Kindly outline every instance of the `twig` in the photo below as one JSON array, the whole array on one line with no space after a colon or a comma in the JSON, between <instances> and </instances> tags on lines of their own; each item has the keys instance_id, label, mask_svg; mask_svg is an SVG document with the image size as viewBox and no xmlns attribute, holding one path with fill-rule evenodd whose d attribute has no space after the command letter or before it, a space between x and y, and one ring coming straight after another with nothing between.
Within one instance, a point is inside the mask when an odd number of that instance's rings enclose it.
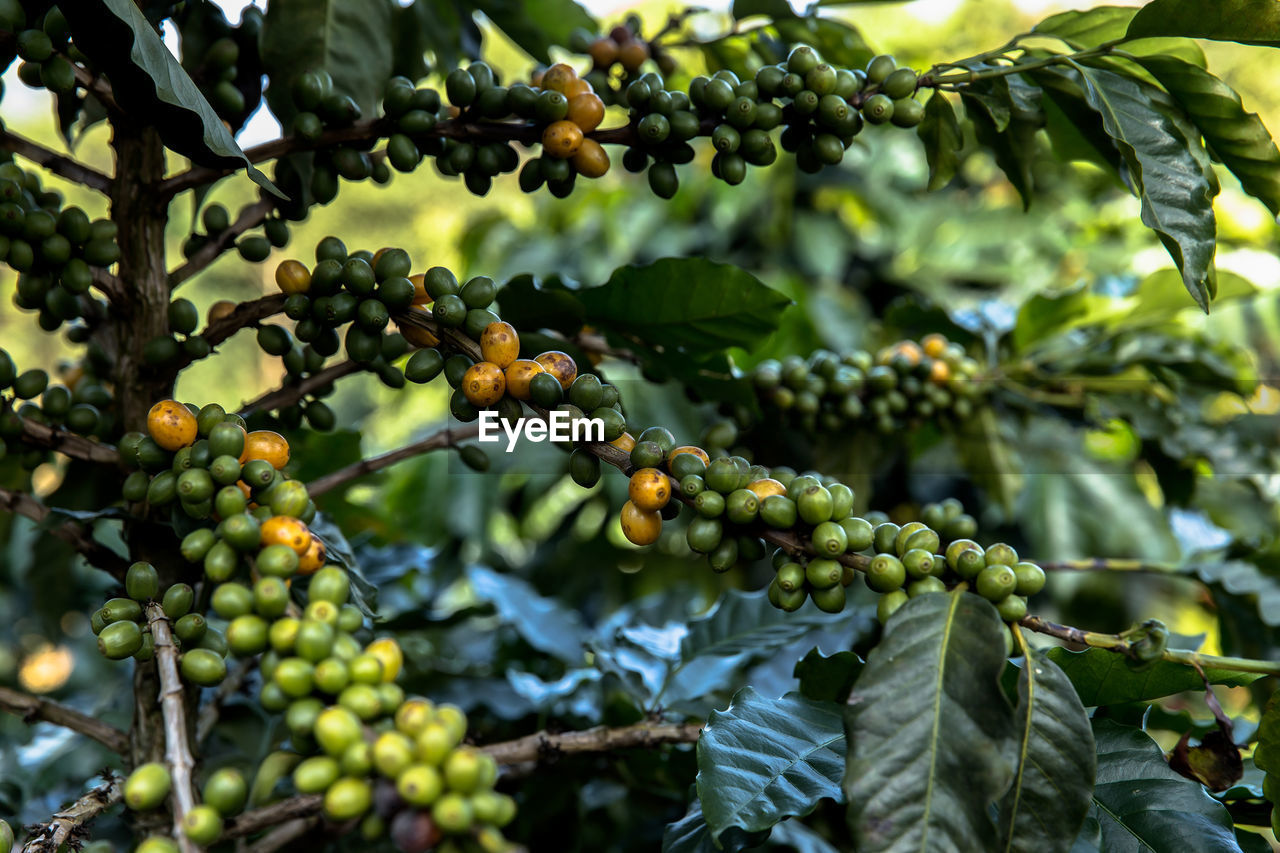
<instances>
[{"instance_id":1,"label":"twig","mask_svg":"<svg viewBox=\"0 0 1280 853\"><path fill-rule=\"evenodd\" d=\"M0 687L0 709L22 718L24 722L43 721L69 729L97 741L112 751L122 755L128 753L129 743L126 733L96 718L54 701L27 694L10 688Z\"/></svg>"},{"instance_id":2,"label":"twig","mask_svg":"<svg viewBox=\"0 0 1280 853\"><path fill-rule=\"evenodd\" d=\"M266 198L252 204L245 206L231 225L199 249L182 265L169 274L169 287L174 289L210 265L234 244L235 239L247 231L260 225L274 208L274 203Z\"/></svg>"},{"instance_id":3,"label":"twig","mask_svg":"<svg viewBox=\"0 0 1280 853\"><path fill-rule=\"evenodd\" d=\"M65 842L71 841L71 846L79 846L72 838L80 828L117 803L122 799L122 780L112 774L104 784L91 790L67 807L55 813L47 823L31 834L22 849L23 853L54 853Z\"/></svg>"},{"instance_id":4,"label":"twig","mask_svg":"<svg viewBox=\"0 0 1280 853\"><path fill-rule=\"evenodd\" d=\"M1136 559L1091 558L1078 560L1033 561L1045 571L1090 571L1159 574L1179 576L1178 568L1171 564L1149 562ZM1188 580L1194 578L1186 576Z\"/></svg>"},{"instance_id":5,"label":"twig","mask_svg":"<svg viewBox=\"0 0 1280 853\"><path fill-rule=\"evenodd\" d=\"M123 112L116 101L110 84L102 77L73 62L72 65L77 83L95 96L109 112L119 114Z\"/></svg>"},{"instance_id":6,"label":"twig","mask_svg":"<svg viewBox=\"0 0 1280 853\"><path fill-rule=\"evenodd\" d=\"M195 853L197 848L182 832L183 818L195 805L192 781L194 762L189 744L184 691L178 669L178 652L173 639L169 622L159 603L151 602L146 605L146 614L153 638L160 683L159 699L163 715L165 734L165 754L172 778L172 804L174 836L184 853Z\"/></svg>"},{"instance_id":7,"label":"twig","mask_svg":"<svg viewBox=\"0 0 1280 853\"><path fill-rule=\"evenodd\" d=\"M582 731L554 734L543 731L514 740L480 747L502 765L512 765L546 760L557 755L606 752L623 749L653 747L665 744L697 742L702 729L702 723L667 724L663 723L642 722L630 726L614 728L602 726Z\"/></svg>"},{"instance_id":8,"label":"twig","mask_svg":"<svg viewBox=\"0 0 1280 853\"><path fill-rule=\"evenodd\" d=\"M1061 625L1034 615L1029 615L1020 620L1021 625L1031 630L1068 642L1125 654L1130 654L1130 644L1119 635L1088 631L1074 627ZM1275 662L1204 654L1188 650L1166 649L1160 659L1170 662L1197 667L1231 670L1275 676L1280 676L1280 662Z\"/></svg>"},{"instance_id":9,"label":"twig","mask_svg":"<svg viewBox=\"0 0 1280 853\"><path fill-rule=\"evenodd\" d=\"M121 278L101 267L91 267L93 285L107 296L113 302L119 303L127 299L126 286Z\"/></svg>"},{"instance_id":10,"label":"twig","mask_svg":"<svg viewBox=\"0 0 1280 853\"><path fill-rule=\"evenodd\" d=\"M59 154L6 129L0 131L0 149L14 153L44 168L53 173L79 184L104 193L109 188L111 180L108 176L67 156Z\"/></svg>"},{"instance_id":11,"label":"twig","mask_svg":"<svg viewBox=\"0 0 1280 853\"><path fill-rule=\"evenodd\" d=\"M226 316L207 324L198 334L202 338L214 349L243 328L255 325L261 320L279 313L283 308L286 296L283 292L240 303ZM190 357L184 354L176 369L180 370L194 360Z\"/></svg>"},{"instance_id":12,"label":"twig","mask_svg":"<svg viewBox=\"0 0 1280 853\"><path fill-rule=\"evenodd\" d=\"M221 838L226 839L247 836L290 820L309 817L319 813L323 802L323 795L312 794L292 797L241 814L226 821Z\"/></svg>"},{"instance_id":13,"label":"twig","mask_svg":"<svg viewBox=\"0 0 1280 853\"><path fill-rule=\"evenodd\" d=\"M94 539L88 528L72 519L47 529L50 534L65 541L92 565L110 574L119 580L123 580L129 562L106 546ZM39 522L44 521L53 510L26 493L0 488L0 511L12 512Z\"/></svg>"},{"instance_id":14,"label":"twig","mask_svg":"<svg viewBox=\"0 0 1280 853\"><path fill-rule=\"evenodd\" d=\"M62 428L55 428L29 418L22 418L23 430L22 441L59 452L67 456L92 462L113 465L118 464L120 460L117 450L113 446L92 440Z\"/></svg>"},{"instance_id":15,"label":"twig","mask_svg":"<svg viewBox=\"0 0 1280 853\"><path fill-rule=\"evenodd\" d=\"M459 429L447 427L421 440L381 455L364 459L316 479L307 485L308 494L314 497L329 491L351 480L382 469L408 458L441 449L455 446L459 443L476 437L479 431L478 425L473 424Z\"/></svg>"},{"instance_id":16,"label":"twig","mask_svg":"<svg viewBox=\"0 0 1280 853\"><path fill-rule=\"evenodd\" d=\"M293 819L282 824L253 843L245 847L243 853L271 853L292 843L320 824L320 818L315 817Z\"/></svg>"},{"instance_id":17,"label":"twig","mask_svg":"<svg viewBox=\"0 0 1280 853\"><path fill-rule=\"evenodd\" d=\"M217 690L213 699L201 708L197 717L196 734L196 744L202 743L211 733L218 721L224 703L241 689L247 677L254 667L255 659L251 658L242 661L232 668Z\"/></svg>"},{"instance_id":18,"label":"twig","mask_svg":"<svg viewBox=\"0 0 1280 853\"><path fill-rule=\"evenodd\" d=\"M598 727L583 731L555 734L544 731L511 741L480 747L500 764L508 766L543 760L559 754L594 753L626 749L652 747L668 744L695 742L701 731L702 723L671 724L644 722L620 728ZM323 801L322 795L300 795L246 812L226 822L222 839L241 837L299 818L309 817L319 812Z\"/></svg>"},{"instance_id":19,"label":"twig","mask_svg":"<svg viewBox=\"0 0 1280 853\"><path fill-rule=\"evenodd\" d=\"M240 413L244 416L260 410L271 411L296 403L308 394L329 384L337 379L361 371L362 365L351 360L328 367L304 379L296 384L288 385L267 393L243 406Z\"/></svg>"}]
</instances>

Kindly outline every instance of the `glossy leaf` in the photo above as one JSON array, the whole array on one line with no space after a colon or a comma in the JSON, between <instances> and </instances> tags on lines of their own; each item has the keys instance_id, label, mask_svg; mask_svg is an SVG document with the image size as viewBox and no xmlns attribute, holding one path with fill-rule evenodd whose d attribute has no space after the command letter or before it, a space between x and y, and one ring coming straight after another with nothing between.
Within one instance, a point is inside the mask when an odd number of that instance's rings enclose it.
<instances>
[{"instance_id":1,"label":"glossy leaf","mask_svg":"<svg viewBox=\"0 0 1280 853\"><path fill-rule=\"evenodd\" d=\"M1225 808L1207 794L1202 786L1177 774L1167 766L1161 748L1143 731L1105 719L1095 719L1092 725L1097 748L1097 774L1091 815L1101 826L1102 848L1110 853L1144 852L1165 853L1238 851L1231 818Z\"/></svg>"},{"instance_id":2,"label":"glossy leaf","mask_svg":"<svg viewBox=\"0 0 1280 853\"><path fill-rule=\"evenodd\" d=\"M1141 9L1131 22L1126 35L1132 38L1151 36L1177 36L1272 46L1280 45L1280 5L1271 0L1154 0Z\"/></svg>"},{"instance_id":3,"label":"glossy leaf","mask_svg":"<svg viewBox=\"0 0 1280 853\"><path fill-rule=\"evenodd\" d=\"M587 633L577 613L565 607L556 600L542 596L527 581L477 566L468 570L467 577L475 594L481 599L494 605L503 621L513 627L525 641L539 651L553 655L568 664L582 664Z\"/></svg>"},{"instance_id":4,"label":"glossy leaf","mask_svg":"<svg viewBox=\"0 0 1280 853\"><path fill-rule=\"evenodd\" d=\"M916 130L924 146L929 166L929 191L935 191L947 185L954 177L959 166L959 156L963 143L963 133L950 100L941 92L935 92L926 103L924 117Z\"/></svg>"},{"instance_id":5,"label":"glossy leaf","mask_svg":"<svg viewBox=\"0 0 1280 853\"><path fill-rule=\"evenodd\" d=\"M1215 76L1194 65L1173 57L1155 55L1138 58L1138 62L1160 82L1186 111L1212 151L1239 180L1245 191L1259 199L1275 214L1280 215L1280 152L1267 129L1257 114L1246 112L1239 94Z\"/></svg>"},{"instance_id":6,"label":"glossy leaf","mask_svg":"<svg viewBox=\"0 0 1280 853\"><path fill-rule=\"evenodd\" d=\"M850 697L845 721L850 740L844 783L850 821L860 853L915 850L992 850L998 841L990 813L991 804L1005 792L1013 776L1013 713L998 683L1004 666L1004 626L990 603L971 593L955 592L920 596L907 602L889 621L880 644L872 651Z\"/></svg>"},{"instance_id":7,"label":"glossy leaf","mask_svg":"<svg viewBox=\"0 0 1280 853\"><path fill-rule=\"evenodd\" d=\"M307 71L326 71L331 75L335 92L351 97L365 118L374 117L392 70L393 56L391 5L383 0L310 0L268 4L261 37L261 50L264 67L271 81L267 94L268 103L281 124L287 126L297 112L289 90L293 79Z\"/></svg>"},{"instance_id":8,"label":"glossy leaf","mask_svg":"<svg viewBox=\"0 0 1280 853\"><path fill-rule=\"evenodd\" d=\"M1058 647L1048 651L1048 658L1062 668L1086 706L1098 706L1151 700L1203 687L1203 681L1193 667L1159 660L1142 670L1132 670L1123 656L1103 649L1088 649L1077 652ZM1235 686L1248 685L1262 676L1256 673L1206 668L1205 673L1211 683Z\"/></svg>"},{"instance_id":9,"label":"glossy leaf","mask_svg":"<svg viewBox=\"0 0 1280 853\"><path fill-rule=\"evenodd\" d=\"M105 0L99 3L73 3L63 10L78 48L90 59L94 67L109 76L122 107L156 128L166 146L200 164L211 166L245 166L252 181L278 196L279 191L246 157L220 118L133 0Z\"/></svg>"},{"instance_id":10,"label":"glossy leaf","mask_svg":"<svg viewBox=\"0 0 1280 853\"><path fill-rule=\"evenodd\" d=\"M730 828L713 841L711 833L703 813L701 801L695 797L685 816L678 821L668 824L663 834L662 853L733 853L758 847L762 836L767 836L769 832L747 833L738 828Z\"/></svg>"},{"instance_id":11,"label":"glossy leaf","mask_svg":"<svg viewBox=\"0 0 1280 853\"><path fill-rule=\"evenodd\" d=\"M645 266L628 266L618 269L603 286L582 290L579 294L590 322L630 340L664 348L683 348L696 354L731 346L750 347L776 328L780 313L791 301L743 269L700 258L666 258Z\"/></svg>"},{"instance_id":12,"label":"glossy leaf","mask_svg":"<svg viewBox=\"0 0 1280 853\"><path fill-rule=\"evenodd\" d=\"M1212 292L1212 274L1216 235L1211 188L1191 147L1195 143L1187 139L1169 116L1152 108L1149 86L1104 69L1076 65L1083 82L1086 101L1101 116L1103 125L1122 153L1133 188L1142 202L1142 220L1157 233L1182 273L1184 284L1201 308L1207 311Z\"/></svg>"},{"instance_id":13,"label":"glossy leaf","mask_svg":"<svg viewBox=\"0 0 1280 853\"><path fill-rule=\"evenodd\" d=\"M800 693L810 699L841 703L845 702L865 664L854 652L842 651L825 657L818 648L814 648L795 664L793 674L800 682Z\"/></svg>"},{"instance_id":14,"label":"glossy leaf","mask_svg":"<svg viewBox=\"0 0 1280 853\"><path fill-rule=\"evenodd\" d=\"M843 769L845 739L840 706L830 702L816 702L791 693L779 699L764 698L749 687L739 691L726 711L712 713L698 741L698 789L705 817L714 839L733 826L750 832L768 829L784 818L809 814L823 798L840 799L840 780Z\"/></svg>"},{"instance_id":15,"label":"glossy leaf","mask_svg":"<svg viewBox=\"0 0 1280 853\"><path fill-rule=\"evenodd\" d=\"M590 32L598 32L599 26L580 4L571 0L472 0L472 5L484 14L515 43L540 62L550 63L550 47L555 46L566 46L574 29L583 28Z\"/></svg>"},{"instance_id":16,"label":"glossy leaf","mask_svg":"<svg viewBox=\"0 0 1280 853\"><path fill-rule=\"evenodd\" d=\"M1034 650L1023 665L1018 684L1019 704L1014 714L1018 741L1017 766L1013 784L999 804L1001 850L1043 853L1068 850L1089 810L1096 759L1089 719L1070 680L1054 662Z\"/></svg>"},{"instance_id":17,"label":"glossy leaf","mask_svg":"<svg viewBox=\"0 0 1280 853\"><path fill-rule=\"evenodd\" d=\"M1035 26L1031 32L1058 38L1074 48L1081 49L1091 48L1104 43L1123 39L1131 21L1137 12L1136 8L1116 6L1099 6L1092 9L1062 12L1051 16Z\"/></svg>"}]
</instances>

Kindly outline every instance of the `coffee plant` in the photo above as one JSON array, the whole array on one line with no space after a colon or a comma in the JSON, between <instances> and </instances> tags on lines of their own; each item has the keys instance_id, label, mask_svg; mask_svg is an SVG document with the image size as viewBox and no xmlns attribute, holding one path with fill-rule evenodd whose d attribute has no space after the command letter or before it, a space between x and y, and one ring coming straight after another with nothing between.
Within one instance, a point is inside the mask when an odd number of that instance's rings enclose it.
<instances>
[{"instance_id":1,"label":"coffee plant","mask_svg":"<svg viewBox=\"0 0 1280 853\"><path fill-rule=\"evenodd\" d=\"M1274 296L1236 271L1242 226L1217 227L1226 200L1280 214L1280 153L1263 123L1206 60L1280 45L1280 19L1269 0L1164 0L1059 13L964 59L873 51L873 4L749 2L599 23L576 3L272 0L231 17L211 0L0 1L4 82L50 99L57 127L34 140L7 107L0 133L0 253L16 313L0 317L0 609L12 630L0 635L0 851L379 849L476 853L528 850L1262 851L1277 843L1280 778L1280 616L1276 423ZM240 147L262 118L278 122L279 138ZM1251 240L1274 251L1273 218Z\"/></svg>"}]
</instances>

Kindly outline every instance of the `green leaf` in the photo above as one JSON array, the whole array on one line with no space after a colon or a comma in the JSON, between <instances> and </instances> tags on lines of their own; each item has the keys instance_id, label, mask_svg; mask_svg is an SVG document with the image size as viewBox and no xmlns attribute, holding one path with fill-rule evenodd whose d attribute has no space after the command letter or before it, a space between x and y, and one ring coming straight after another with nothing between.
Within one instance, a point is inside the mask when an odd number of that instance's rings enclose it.
<instances>
[{"instance_id":1,"label":"green leaf","mask_svg":"<svg viewBox=\"0 0 1280 853\"><path fill-rule=\"evenodd\" d=\"M845 702L865 664L854 652L840 651L827 658L815 647L796 663L792 673L800 682L800 693L808 698L820 701Z\"/></svg>"},{"instance_id":2,"label":"green leaf","mask_svg":"<svg viewBox=\"0 0 1280 853\"><path fill-rule=\"evenodd\" d=\"M1154 0L1139 10L1129 26L1126 34L1130 39L1151 36L1176 36L1271 46L1280 45L1280 5L1273 0Z\"/></svg>"},{"instance_id":3,"label":"green leaf","mask_svg":"<svg viewBox=\"0 0 1280 853\"><path fill-rule=\"evenodd\" d=\"M1155 77L1185 110L1213 152L1240 181L1243 189L1263 202L1273 214L1280 215L1280 151L1258 115L1245 111L1239 94L1218 78L1194 65L1173 57L1155 55L1136 58L1137 62Z\"/></svg>"},{"instance_id":4,"label":"green leaf","mask_svg":"<svg viewBox=\"0 0 1280 853\"><path fill-rule=\"evenodd\" d=\"M1145 669L1136 671L1129 666L1124 656L1104 649L1087 649L1075 652L1057 646L1048 652L1047 657L1063 669L1085 706L1098 706L1151 700L1203 687L1203 681L1194 668L1181 664L1158 660ZM1233 686L1247 685L1260 678L1259 674L1222 669L1206 668L1205 675L1212 683Z\"/></svg>"},{"instance_id":5,"label":"green leaf","mask_svg":"<svg viewBox=\"0 0 1280 853\"><path fill-rule=\"evenodd\" d=\"M1097 748L1097 773L1094 791L1092 816L1101 825L1102 849L1110 853L1168 853L1238 851L1231 818L1226 809L1207 794L1202 786L1179 775L1169 768L1160 747L1143 731L1105 719L1095 719L1092 724Z\"/></svg>"},{"instance_id":6,"label":"green leaf","mask_svg":"<svg viewBox=\"0 0 1280 853\"><path fill-rule=\"evenodd\" d=\"M1045 96L1043 104L1046 117L1046 130L1056 155L1064 161L1077 160L1091 162L1119 177L1122 164L1119 151L1106 132L1098 115L1086 102L1076 74L1052 66L1029 73L1030 77L1041 86Z\"/></svg>"},{"instance_id":7,"label":"green leaf","mask_svg":"<svg viewBox=\"0 0 1280 853\"><path fill-rule=\"evenodd\" d=\"M1212 268L1217 239L1211 188L1191 147L1199 144L1186 138L1169 116L1152 108L1150 86L1107 70L1086 67L1073 63L1083 79L1086 102L1101 115L1105 130L1117 144L1126 163L1131 185L1141 201L1141 220L1156 232L1182 273L1184 285L1206 313L1212 293Z\"/></svg>"},{"instance_id":8,"label":"green leaf","mask_svg":"<svg viewBox=\"0 0 1280 853\"><path fill-rule=\"evenodd\" d=\"M734 0L732 7L732 15L738 21L754 15L763 15L773 19L783 19L795 17L795 13L790 4L787 0Z\"/></svg>"},{"instance_id":9,"label":"green leaf","mask_svg":"<svg viewBox=\"0 0 1280 853\"><path fill-rule=\"evenodd\" d=\"M569 336L577 334L585 322L585 309L576 293L576 286L555 275L540 277L521 273L504 284L498 293L497 300L501 307L503 318L520 330L550 329Z\"/></svg>"},{"instance_id":10,"label":"green leaf","mask_svg":"<svg viewBox=\"0 0 1280 853\"><path fill-rule=\"evenodd\" d=\"M792 301L740 268L699 258L666 258L645 266L626 266L616 270L605 285L581 291L578 297L586 309L588 322L634 343L667 349L682 348L693 353L704 353L733 346L751 348L777 327L780 313Z\"/></svg>"},{"instance_id":11,"label":"green leaf","mask_svg":"<svg viewBox=\"0 0 1280 853\"><path fill-rule=\"evenodd\" d=\"M1051 16L1032 28L1032 32L1039 35L1052 36L1077 49L1086 49L1124 38L1130 23L1137 12L1136 8L1115 6L1099 6L1088 10L1063 12Z\"/></svg>"},{"instance_id":12,"label":"green leaf","mask_svg":"<svg viewBox=\"0 0 1280 853\"><path fill-rule=\"evenodd\" d=\"M713 841L711 833L704 816L700 800L695 797L686 814L681 820L667 825L663 834L662 853L736 853L743 850L757 848L768 832L747 833L737 828L730 828Z\"/></svg>"},{"instance_id":13,"label":"green leaf","mask_svg":"<svg viewBox=\"0 0 1280 853\"><path fill-rule=\"evenodd\" d=\"M264 67L271 83L267 91L267 99L272 111L283 126L288 127L296 112L290 93L291 80L305 72L324 70L332 76L335 92L352 97L366 119L374 117L392 71L394 48L392 40L392 4L381 0L295 0L268 4L261 37L261 53Z\"/></svg>"},{"instance_id":14,"label":"green leaf","mask_svg":"<svg viewBox=\"0 0 1280 853\"><path fill-rule=\"evenodd\" d=\"M815 628L829 626L848 620L848 615L828 614L814 608L806 608L795 613L786 613L770 604L765 592L746 592L731 590L724 594L710 611L689 623L688 632L681 642L680 657L683 665L703 657L719 657L745 654L764 656L799 638Z\"/></svg>"},{"instance_id":15,"label":"green leaf","mask_svg":"<svg viewBox=\"0 0 1280 853\"><path fill-rule=\"evenodd\" d=\"M1268 627L1280 627L1280 580L1271 575L1263 573L1256 565L1240 560L1231 560L1218 563L1194 563L1182 570L1192 573L1211 588L1219 588L1229 594L1254 598L1259 618Z\"/></svg>"},{"instance_id":16,"label":"green leaf","mask_svg":"<svg viewBox=\"0 0 1280 853\"><path fill-rule=\"evenodd\" d=\"M1022 669L1018 685L1019 705L1015 712L1018 741L1017 769L1012 787L1000 802L1001 850L1040 853L1069 850L1089 810L1096 760L1090 721L1072 684L1059 667L1038 651L1031 651Z\"/></svg>"},{"instance_id":17,"label":"green leaf","mask_svg":"<svg viewBox=\"0 0 1280 853\"><path fill-rule=\"evenodd\" d=\"M481 33L471 14L451 0L414 0L411 5L395 7L392 12L392 31L395 44L394 51L393 74L405 76L417 81L430 71L423 57L427 51L432 52L436 68L446 69L457 66L463 57L476 58L480 55Z\"/></svg>"},{"instance_id":18,"label":"green leaf","mask_svg":"<svg viewBox=\"0 0 1280 853\"><path fill-rule=\"evenodd\" d=\"M550 63L550 49L553 45L566 46L574 29L583 28L591 32L599 32L599 26L583 7L572 0L475 0L470 4L481 11L514 42L539 62Z\"/></svg>"},{"instance_id":19,"label":"green leaf","mask_svg":"<svg viewBox=\"0 0 1280 853\"><path fill-rule=\"evenodd\" d=\"M792 693L777 699L764 698L749 687L739 691L726 711L713 711L698 741L698 793L713 840L732 826L751 832L767 829L787 817L808 815L825 798L840 800L845 740L840 706L830 702L816 702Z\"/></svg>"},{"instance_id":20,"label":"green leaf","mask_svg":"<svg viewBox=\"0 0 1280 853\"><path fill-rule=\"evenodd\" d=\"M1025 483L1022 466L1009 431L1012 426L1006 421L1001 421L991 407L983 406L970 418L963 422L957 436L957 448L966 471L977 485L987 492L989 499L1011 513Z\"/></svg>"},{"instance_id":21,"label":"green leaf","mask_svg":"<svg viewBox=\"0 0 1280 853\"><path fill-rule=\"evenodd\" d=\"M1026 83L1020 76L1009 76L987 81L986 91L967 87L962 94L979 143L990 149L997 163L1020 194L1025 209L1030 207L1034 186L1032 167L1036 149L1036 135L1045 122L1040 88Z\"/></svg>"},{"instance_id":22,"label":"green leaf","mask_svg":"<svg viewBox=\"0 0 1280 853\"><path fill-rule=\"evenodd\" d=\"M503 622L512 625L524 640L537 650L555 656L570 665L583 665L587 632L577 612L566 607L555 599L541 596L532 585L522 579L475 565L468 570L467 578L477 597L494 605Z\"/></svg>"},{"instance_id":23,"label":"green leaf","mask_svg":"<svg viewBox=\"0 0 1280 853\"><path fill-rule=\"evenodd\" d=\"M1257 732L1257 743L1253 756L1253 763L1265 773L1280 775L1280 692L1276 692L1268 699Z\"/></svg>"},{"instance_id":24,"label":"green leaf","mask_svg":"<svg viewBox=\"0 0 1280 853\"><path fill-rule=\"evenodd\" d=\"M999 685L1007 630L990 603L973 594L955 591L920 596L907 602L890 620L880 643L870 654L845 711L850 750L843 784L858 851L993 850L998 835L990 814L990 805L1005 792L1012 778L1012 710Z\"/></svg>"},{"instance_id":25,"label":"green leaf","mask_svg":"<svg viewBox=\"0 0 1280 853\"><path fill-rule=\"evenodd\" d=\"M941 189L953 179L959 166L959 155L964 142L963 135L954 108L947 97L941 92L935 92L926 103L924 117L916 130L924 146L929 166L928 190L933 191Z\"/></svg>"},{"instance_id":26,"label":"green leaf","mask_svg":"<svg viewBox=\"0 0 1280 853\"><path fill-rule=\"evenodd\" d=\"M105 0L99 3L71 3L63 10L78 48L88 57L94 66L112 80L114 92L122 107L137 119L156 128L166 146L197 163L208 166L245 166L249 177L262 188L280 197L280 191L249 161L220 118L133 0Z\"/></svg>"}]
</instances>

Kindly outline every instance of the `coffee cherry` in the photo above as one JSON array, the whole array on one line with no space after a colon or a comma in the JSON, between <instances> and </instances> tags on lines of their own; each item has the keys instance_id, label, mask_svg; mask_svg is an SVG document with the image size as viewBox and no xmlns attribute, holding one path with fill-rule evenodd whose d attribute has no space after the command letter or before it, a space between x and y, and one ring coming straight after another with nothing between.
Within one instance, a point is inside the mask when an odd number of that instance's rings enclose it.
<instances>
[{"instance_id":1,"label":"coffee cherry","mask_svg":"<svg viewBox=\"0 0 1280 853\"><path fill-rule=\"evenodd\" d=\"M182 823L183 834L194 843L203 846L211 844L218 838L222 831L222 819L218 811L210 805L202 804L193 807L184 817Z\"/></svg>"},{"instance_id":2,"label":"coffee cherry","mask_svg":"<svg viewBox=\"0 0 1280 853\"><path fill-rule=\"evenodd\" d=\"M355 819L368 811L372 804L372 790L368 782L362 779L344 777L333 783L326 792L323 802L324 813L333 821L346 821Z\"/></svg>"},{"instance_id":3,"label":"coffee cherry","mask_svg":"<svg viewBox=\"0 0 1280 853\"><path fill-rule=\"evenodd\" d=\"M132 564L126 573L125 584L129 596L136 601L144 602L155 598L159 592L159 578L156 569L149 563L140 561Z\"/></svg>"},{"instance_id":4,"label":"coffee cherry","mask_svg":"<svg viewBox=\"0 0 1280 853\"><path fill-rule=\"evenodd\" d=\"M987 566L992 566L1001 565L1010 567L1018 565L1019 560L1017 553L1011 546L1003 543L997 543L986 549L984 557Z\"/></svg>"},{"instance_id":5,"label":"coffee cherry","mask_svg":"<svg viewBox=\"0 0 1280 853\"><path fill-rule=\"evenodd\" d=\"M1028 562L1019 562L1014 565L1016 580L1016 593L1020 596L1029 596L1037 593L1045 586L1046 578L1044 570L1036 564Z\"/></svg>"},{"instance_id":6,"label":"coffee cherry","mask_svg":"<svg viewBox=\"0 0 1280 853\"><path fill-rule=\"evenodd\" d=\"M1007 622L1017 622L1027 615L1027 603L1025 597L1018 595L1009 595L996 602L996 607L1001 619Z\"/></svg>"},{"instance_id":7,"label":"coffee cherry","mask_svg":"<svg viewBox=\"0 0 1280 853\"><path fill-rule=\"evenodd\" d=\"M227 674L226 665L222 656L208 649L196 648L184 653L181 658L180 667L182 676L186 681L205 687L211 687L221 683Z\"/></svg>"},{"instance_id":8,"label":"coffee cherry","mask_svg":"<svg viewBox=\"0 0 1280 853\"><path fill-rule=\"evenodd\" d=\"M658 512L642 510L629 499L623 506L621 513L621 523L623 532L627 539L634 544L640 546L648 545L656 542L661 532L662 520Z\"/></svg>"},{"instance_id":9,"label":"coffee cherry","mask_svg":"<svg viewBox=\"0 0 1280 853\"><path fill-rule=\"evenodd\" d=\"M886 593L880 599L877 605L877 619L883 625L887 623L894 613L908 601L909 597L907 591L897 589Z\"/></svg>"},{"instance_id":10,"label":"coffee cherry","mask_svg":"<svg viewBox=\"0 0 1280 853\"><path fill-rule=\"evenodd\" d=\"M234 768L222 768L212 773L204 785L202 798L205 803L213 807L223 817L234 815L242 809L246 801L248 791L244 777Z\"/></svg>"},{"instance_id":11,"label":"coffee cherry","mask_svg":"<svg viewBox=\"0 0 1280 853\"><path fill-rule=\"evenodd\" d=\"M141 649L143 644L142 632L138 625L131 621L118 621L106 625L98 636L98 648L102 655L112 660L120 660L133 655Z\"/></svg>"},{"instance_id":12,"label":"coffee cherry","mask_svg":"<svg viewBox=\"0 0 1280 853\"><path fill-rule=\"evenodd\" d=\"M997 602L1014 592L1017 584L1016 574L1011 567L1000 564L994 564L986 567L976 577L975 588L979 595L993 602Z\"/></svg>"},{"instance_id":13,"label":"coffee cherry","mask_svg":"<svg viewBox=\"0 0 1280 853\"><path fill-rule=\"evenodd\" d=\"M843 574L843 568L840 563L835 560L822 558L817 558L809 561L805 569L805 578L809 585L816 590L821 590L840 585Z\"/></svg>"},{"instance_id":14,"label":"coffee cherry","mask_svg":"<svg viewBox=\"0 0 1280 853\"><path fill-rule=\"evenodd\" d=\"M866 571L866 582L871 589L878 592L887 593L902 587L907 577L905 567L899 559L891 554L885 553L880 553L873 558Z\"/></svg>"},{"instance_id":15,"label":"coffee cherry","mask_svg":"<svg viewBox=\"0 0 1280 853\"><path fill-rule=\"evenodd\" d=\"M825 589L817 589L812 591L811 596L816 606L821 610L828 613L838 613L842 611L845 605L847 596L845 588L840 583Z\"/></svg>"},{"instance_id":16,"label":"coffee cherry","mask_svg":"<svg viewBox=\"0 0 1280 853\"><path fill-rule=\"evenodd\" d=\"M123 799L128 808L135 811L146 811L159 807L171 790L171 779L167 765L157 762L152 762L140 765L130 774L123 787Z\"/></svg>"},{"instance_id":17,"label":"coffee cherry","mask_svg":"<svg viewBox=\"0 0 1280 853\"><path fill-rule=\"evenodd\" d=\"M897 68L897 64L893 57L888 55L877 55L870 60L866 69L866 76L867 82L873 85L883 84Z\"/></svg>"},{"instance_id":18,"label":"coffee cherry","mask_svg":"<svg viewBox=\"0 0 1280 853\"><path fill-rule=\"evenodd\" d=\"M828 557L835 557L845 552L848 546L848 538L843 528L837 522L826 521L817 525L811 534L811 542L819 553Z\"/></svg>"}]
</instances>

